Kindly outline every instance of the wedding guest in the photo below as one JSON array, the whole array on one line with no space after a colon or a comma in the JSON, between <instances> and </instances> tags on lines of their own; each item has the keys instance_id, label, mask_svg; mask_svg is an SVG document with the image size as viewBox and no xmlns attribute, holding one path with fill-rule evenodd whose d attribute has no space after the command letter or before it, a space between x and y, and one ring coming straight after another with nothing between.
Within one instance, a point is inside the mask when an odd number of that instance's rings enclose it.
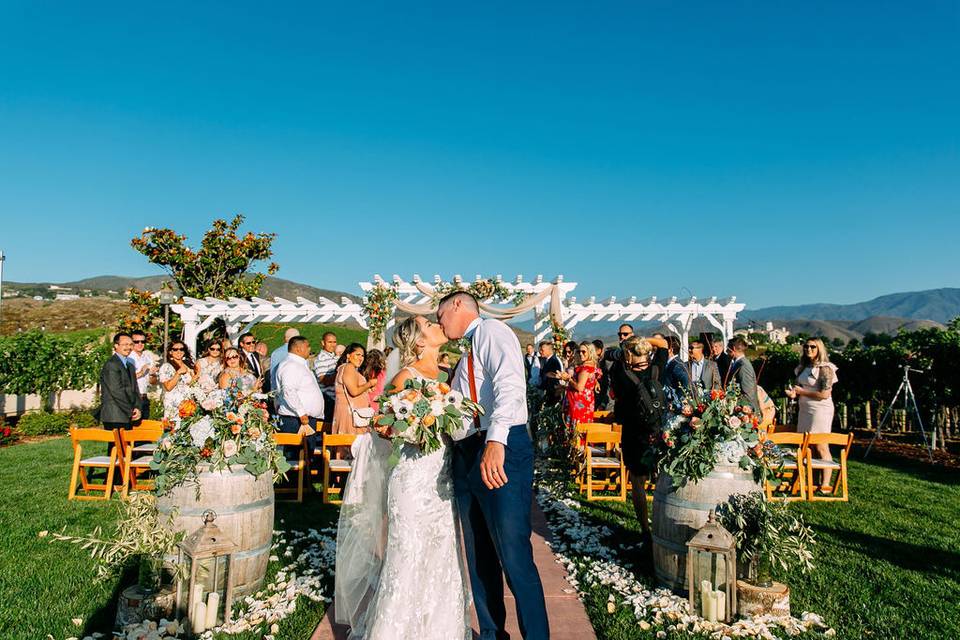
<instances>
[{"instance_id":1,"label":"wedding guest","mask_svg":"<svg viewBox=\"0 0 960 640\"><path fill-rule=\"evenodd\" d=\"M572 373L577 364L578 356L578 349L579 347L576 341L571 340L564 343L562 361L564 365L564 369L570 373Z\"/></svg>"},{"instance_id":2,"label":"wedding guest","mask_svg":"<svg viewBox=\"0 0 960 640\"><path fill-rule=\"evenodd\" d=\"M339 361L335 381L336 405L335 403L332 431L335 434L343 433L354 434L362 433L355 424L354 417L354 409L370 408L369 392L376 387L378 383L377 379L367 380L361 372L365 356L365 349L360 343L351 343L344 351Z\"/></svg>"},{"instance_id":3,"label":"wedding guest","mask_svg":"<svg viewBox=\"0 0 960 640\"><path fill-rule=\"evenodd\" d=\"M525 348L524 363L526 378L529 381L531 377L531 372L535 362L538 360L534 346L531 342L530 344L526 344Z\"/></svg>"},{"instance_id":4,"label":"wedding guest","mask_svg":"<svg viewBox=\"0 0 960 640\"><path fill-rule=\"evenodd\" d=\"M700 339L695 339L688 345L688 357L687 370L689 379L696 385L698 391L710 390L721 387L721 380L716 362L705 357L705 343Z\"/></svg>"},{"instance_id":5,"label":"wedding guest","mask_svg":"<svg viewBox=\"0 0 960 640\"><path fill-rule=\"evenodd\" d=\"M834 413L834 404L832 400L832 388L837 380L837 367L829 361L829 355L821 338L809 338L805 342L800 363L795 370L796 384L785 392L788 397L798 399L797 433L829 433L832 428ZM814 446L820 459L825 460L832 460L828 444L818 444ZM829 491L832 486L830 482L832 469L824 469L820 487L821 491Z\"/></svg>"},{"instance_id":6,"label":"wedding guest","mask_svg":"<svg viewBox=\"0 0 960 640\"><path fill-rule=\"evenodd\" d=\"M313 368L325 400L325 410L324 421L329 423L333 418L336 396L335 389L335 382L338 359L337 350L337 335L328 331L322 335L322 349L315 358Z\"/></svg>"},{"instance_id":7,"label":"wedding guest","mask_svg":"<svg viewBox=\"0 0 960 640\"><path fill-rule=\"evenodd\" d=\"M198 369L197 373L201 376L205 375L214 381L218 380L220 373L223 369L223 353L222 344L219 339L213 339L208 342L202 356L197 362Z\"/></svg>"},{"instance_id":8,"label":"wedding guest","mask_svg":"<svg viewBox=\"0 0 960 640\"><path fill-rule=\"evenodd\" d=\"M382 351L378 349L371 349L367 354L363 364L362 373L363 377L369 380L375 380L377 384L369 391L370 405L375 411L379 411L379 406L376 399L383 394L386 381L386 357Z\"/></svg>"},{"instance_id":9,"label":"wedding guest","mask_svg":"<svg viewBox=\"0 0 960 640\"><path fill-rule=\"evenodd\" d=\"M560 397L559 388L560 376L563 370L563 365L561 361L554 352L554 346L552 341L544 340L539 344L539 350L542 363L540 374L540 389L544 391L545 397L545 404L549 405L558 404Z\"/></svg>"},{"instance_id":10,"label":"wedding guest","mask_svg":"<svg viewBox=\"0 0 960 640\"><path fill-rule=\"evenodd\" d=\"M159 369L159 380L164 391L163 396L164 418L172 420L177 419L181 402L189 396L188 386L193 380L196 374L196 368L185 343L180 340L173 340L167 348L167 360Z\"/></svg>"},{"instance_id":11,"label":"wedding guest","mask_svg":"<svg viewBox=\"0 0 960 640\"><path fill-rule=\"evenodd\" d=\"M666 337L662 332L654 332L651 339L648 340L654 348L651 357L651 363L656 366L663 375L669 357L667 348Z\"/></svg>"},{"instance_id":12,"label":"wedding guest","mask_svg":"<svg viewBox=\"0 0 960 640\"><path fill-rule=\"evenodd\" d=\"M297 328L290 327L285 330L283 343L279 346L271 353L269 358L270 366L270 388L277 391L277 373L279 366L287 356L288 344L291 338L301 335ZM274 404L278 403L275 397Z\"/></svg>"},{"instance_id":13,"label":"wedding guest","mask_svg":"<svg viewBox=\"0 0 960 640\"><path fill-rule=\"evenodd\" d=\"M678 356L681 345L679 338L672 335L665 338L667 345L665 350L666 358L662 378L662 384L676 411L682 406L682 401L689 387L689 379L686 368Z\"/></svg>"},{"instance_id":14,"label":"wedding guest","mask_svg":"<svg viewBox=\"0 0 960 640\"><path fill-rule=\"evenodd\" d=\"M223 359L223 368L218 378L218 385L220 389L227 389L233 386L247 393L257 390L262 381L253 374L247 366L247 362L236 347L231 347L226 350Z\"/></svg>"},{"instance_id":15,"label":"wedding guest","mask_svg":"<svg viewBox=\"0 0 960 640\"><path fill-rule=\"evenodd\" d=\"M269 349L267 343L259 339L255 344L255 350L259 357L262 371L268 371L270 368Z\"/></svg>"},{"instance_id":16,"label":"wedding guest","mask_svg":"<svg viewBox=\"0 0 960 640\"><path fill-rule=\"evenodd\" d=\"M736 336L728 341L728 353L730 357L730 364L727 376L728 382L736 382L739 386L744 399L751 406L754 411L759 412L762 408L759 401L755 371L749 359L745 357L747 346L746 340L740 336Z\"/></svg>"},{"instance_id":17,"label":"wedding guest","mask_svg":"<svg viewBox=\"0 0 960 640\"><path fill-rule=\"evenodd\" d=\"M99 379L100 391L100 407L96 415L105 429L129 429L133 424L141 420L141 398L138 387L135 364L130 356L134 346L133 340L130 334L123 332L118 332L113 339L114 352L102 366Z\"/></svg>"},{"instance_id":18,"label":"wedding guest","mask_svg":"<svg viewBox=\"0 0 960 640\"><path fill-rule=\"evenodd\" d=\"M529 367L527 370L527 377L528 385L536 388L540 388L541 371L543 359L539 354L535 352L532 343L526 346L529 348L524 360L526 368L529 360Z\"/></svg>"},{"instance_id":19,"label":"wedding guest","mask_svg":"<svg viewBox=\"0 0 960 640\"><path fill-rule=\"evenodd\" d=\"M622 357L616 361L610 371L610 393L614 403L613 409L616 422L622 426L622 437L621 446L624 463L629 472L632 488L632 500L636 515L641 525L645 540L649 545L651 533L644 487L649 471L644 459L653 439L661 428L667 401L659 381L660 374L656 366L651 363L652 346L649 342L635 336L630 336L621 345Z\"/></svg>"},{"instance_id":20,"label":"wedding guest","mask_svg":"<svg viewBox=\"0 0 960 640\"><path fill-rule=\"evenodd\" d=\"M140 420L148 420L150 416L150 403L148 395L150 385L156 383L156 376L158 372L157 355L146 349L147 335L140 330L135 330L130 333L133 344L133 348L130 357L133 361L136 372L138 391L140 398Z\"/></svg>"},{"instance_id":21,"label":"wedding guest","mask_svg":"<svg viewBox=\"0 0 960 640\"><path fill-rule=\"evenodd\" d=\"M596 339L592 341L597 357L596 365L598 369L598 388L595 397L595 410L602 410L606 409L609 399L608 393L609 389L609 378L601 363L605 354L605 346L602 340Z\"/></svg>"},{"instance_id":22,"label":"wedding guest","mask_svg":"<svg viewBox=\"0 0 960 640\"><path fill-rule=\"evenodd\" d=\"M324 412L324 399L317 380L307 363L307 358L310 353L310 343L305 337L293 336L288 343L288 352L277 371L278 389L278 412L280 420L280 431L286 433L298 433L302 432L306 435L308 451L314 451L319 437L316 430L317 419L322 419ZM295 452L287 451L287 455L295 455Z\"/></svg>"},{"instance_id":23,"label":"wedding guest","mask_svg":"<svg viewBox=\"0 0 960 640\"><path fill-rule=\"evenodd\" d=\"M578 345L577 358L578 363L575 367L573 374L563 373L563 379L567 381L566 398L566 409L568 424L574 424L582 422L592 422L595 408L595 395L598 374L596 350L592 343L584 341Z\"/></svg>"},{"instance_id":24,"label":"wedding guest","mask_svg":"<svg viewBox=\"0 0 960 640\"><path fill-rule=\"evenodd\" d=\"M247 367L257 378L263 378L263 370L260 363L259 354L255 351L255 347L257 340L252 333L247 332L241 335L238 341L238 345L242 351L241 355L245 361Z\"/></svg>"},{"instance_id":25,"label":"wedding guest","mask_svg":"<svg viewBox=\"0 0 960 640\"><path fill-rule=\"evenodd\" d=\"M722 338L716 337L711 343L711 358L717 365L721 383L720 388L725 389L727 383L730 363L730 355L726 352Z\"/></svg>"},{"instance_id":26,"label":"wedding guest","mask_svg":"<svg viewBox=\"0 0 960 640\"><path fill-rule=\"evenodd\" d=\"M438 367L440 371L446 374L446 380L449 381L452 379L453 369L451 365L449 353L445 352L440 352L438 356Z\"/></svg>"}]
</instances>

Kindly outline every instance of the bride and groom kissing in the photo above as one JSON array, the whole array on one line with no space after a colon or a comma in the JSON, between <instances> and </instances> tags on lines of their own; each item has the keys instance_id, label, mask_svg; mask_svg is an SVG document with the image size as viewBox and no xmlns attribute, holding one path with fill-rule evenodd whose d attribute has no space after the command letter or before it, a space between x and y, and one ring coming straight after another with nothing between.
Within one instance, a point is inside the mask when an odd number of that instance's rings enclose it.
<instances>
[{"instance_id":1,"label":"bride and groom kissing","mask_svg":"<svg viewBox=\"0 0 960 640\"><path fill-rule=\"evenodd\" d=\"M481 640L501 640L509 637L505 629L504 576L514 596L522 637L539 640L550 637L542 585L533 559L530 516L533 475L533 448L527 429L526 384L519 341L507 325L498 320L480 318L478 302L467 292L453 292L439 301L436 322L418 315L396 325L393 340L400 354L400 370L386 388L401 389L411 376L425 381L438 378L438 349L449 340L467 339L470 345L449 382L452 388L482 405L483 415L465 417L463 427L440 449L426 455L413 445L405 445L394 467L389 462L391 443L371 432L359 436L353 445L353 468L345 488L338 529L334 604L336 622L350 626L350 638L369 640L446 640L471 638L470 591L477 616Z\"/></svg>"}]
</instances>

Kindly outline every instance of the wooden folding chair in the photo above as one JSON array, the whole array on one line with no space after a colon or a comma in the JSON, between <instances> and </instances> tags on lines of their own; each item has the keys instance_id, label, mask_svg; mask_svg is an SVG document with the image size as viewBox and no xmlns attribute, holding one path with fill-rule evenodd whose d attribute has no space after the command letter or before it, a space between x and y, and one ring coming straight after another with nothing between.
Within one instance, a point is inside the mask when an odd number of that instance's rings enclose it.
<instances>
[{"instance_id":1,"label":"wooden folding chair","mask_svg":"<svg viewBox=\"0 0 960 640\"><path fill-rule=\"evenodd\" d=\"M848 456L853 440L853 432L847 434L837 433L815 433L807 434L807 443L806 458L808 499L812 501L848 501L848 486L847 463ZM817 487L813 484L813 472L827 469L834 471L829 496L815 496ZM832 460L823 460L814 457L814 446L817 444L838 445L842 446L839 463ZM838 489L842 489L842 493L838 496Z\"/></svg>"},{"instance_id":2,"label":"wooden folding chair","mask_svg":"<svg viewBox=\"0 0 960 640\"><path fill-rule=\"evenodd\" d=\"M311 451L307 450L307 458L309 474L313 476L319 475L324 467L322 447L322 442L320 447L316 447ZM317 422L316 429L318 437L315 441L319 442L321 440L320 436L327 435L332 435L332 422Z\"/></svg>"},{"instance_id":3,"label":"wooden folding chair","mask_svg":"<svg viewBox=\"0 0 960 640\"><path fill-rule=\"evenodd\" d=\"M133 452L135 456L148 454L152 455L155 451L158 438L151 442L146 442L136 445ZM136 428L141 429L152 429L159 430L162 435L163 429L163 422L160 420L155 420L149 419L147 420L142 420Z\"/></svg>"},{"instance_id":4,"label":"wooden folding chair","mask_svg":"<svg viewBox=\"0 0 960 640\"><path fill-rule=\"evenodd\" d=\"M163 432L162 423L158 426L140 426L129 430L125 429L118 430L121 453L119 457L122 480L122 497L127 498L130 489L136 491L152 489L154 485L152 480L146 481L139 481L139 476L150 471L150 463L153 459L156 443L160 438Z\"/></svg>"},{"instance_id":5,"label":"wooden folding chair","mask_svg":"<svg viewBox=\"0 0 960 640\"><path fill-rule=\"evenodd\" d=\"M766 496L768 500L775 498L787 501L806 500L806 467L807 433L783 432L772 433L768 431L766 437L780 448L784 455L783 467L772 480L768 480L765 487ZM784 492L788 494L784 496L774 496L774 492Z\"/></svg>"},{"instance_id":6,"label":"wooden folding chair","mask_svg":"<svg viewBox=\"0 0 960 640\"><path fill-rule=\"evenodd\" d=\"M284 480L279 480L274 489L275 494L296 494L295 502L302 503L303 497L305 476L308 472L306 442L304 436L300 434L280 433L275 433L273 437L276 444L282 449L286 447L296 447L298 454L297 460L290 462L292 471L297 474L296 485L284 486Z\"/></svg>"},{"instance_id":7,"label":"wooden folding chair","mask_svg":"<svg viewBox=\"0 0 960 640\"><path fill-rule=\"evenodd\" d=\"M599 423L610 424L613 422L614 418L612 411L606 410L601 410L597 411L594 411L593 418L594 423Z\"/></svg>"},{"instance_id":8,"label":"wooden folding chair","mask_svg":"<svg viewBox=\"0 0 960 640\"><path fill-rule=\"evenodd\" d=\"M612 425L600 423L585 423L577 423L575 427L577 440L576 446L579 452L579 467L572 469L572 475L577 478L582 492L584 487L585 469L584 463L585 461L586 434L593 432L612 432ZM606 455L606 449L594 447L594 451L595 455Z\"/></svg>"},{"instance_id":9,"label":"wooden folding chair","mask_svg":"<svg viewBox=\"0 0 960 640\"><path fill-rule=\"evenodd\" d=\"M621 434L610 431L602 431L594 430L586 433L585 462L585 474L584 483L588 501L626 501L627 489L627 475L626 470L619 447L621 440ZM600 496L594 495L594 491L614 491L618 494L614 496ZM593 476L596 471L603 473L605 477L599 480ZM601 450L606 455L594 455L596 450Z\"/></svg>"},{"instance_id":10,"label":"wooden folding chair","mask_svg":"<svg viewBox=\"0 0 960 640\"><path fill-rule=\"evenodd\" d=\"M352 459L337 459L333 454L337 448L350 448L357 436L353 434L323 434L321 449L323 461L323 487L322 492L324 504L341 504L342 487L332 485L332 480L341 478L345 481L346 477L352 469Z\"/></svg>"},{"instance_id":11,"label":"wooden folding chair","mask_svg":"<svg viewBox=\"0 0 960 640\"><path fill-rule=\"evenodd\" d=\"M74 458L68 495L68 499L87 500L109 500L113 490L113 480L119 454L122 445L116 430L107 430L99 428L81 428L70 426L70 436L74 451ZM85 442L106 442L114 445L107 455L100 455L83 458L83 447ZM92 472L98 469L106 470L105 484L94 484L87 476L88 471ZM78 477L83 492L103 492L99 495L77 495L77 487Z\"/></svg>"}]
</instances>

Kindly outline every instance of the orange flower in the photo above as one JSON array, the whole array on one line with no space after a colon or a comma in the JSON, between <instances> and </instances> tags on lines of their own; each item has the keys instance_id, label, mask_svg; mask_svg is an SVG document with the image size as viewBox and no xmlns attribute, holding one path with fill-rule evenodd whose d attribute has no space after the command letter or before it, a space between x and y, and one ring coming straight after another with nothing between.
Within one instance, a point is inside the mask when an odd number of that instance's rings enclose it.
<instances>
[{"instance_id":1,"label":"orange flower","mask_svg":"<svg viewBox=\"0 0 960 640\"><path fill-rule=\"evenodd\" d=\"M441 382L438 386L439 390L441 394L447 394L451 389L450 385L444 382Z\"/></svg>"},{"instance_id":2,"label":"orange flower","mask_svg":"<svg viewBox=\"0 0 960 640\"><path fill-rule=\"evenodd\" d=\"M256 439L260 437L261 433L260 429L256 427L252 427L248 430L248 434L251 438Z\"/></svg>"},{"instance_id":3,"label":"orange flower","mask_svg":"<svg viewBox=\"0 0 960 640\"><path fill-rule=\"evenodd\" d=\"M429 427L433 425L436 421L436 417L431 414L426 414L422 419L422 426Z\"/></svg>"},{"instance_id":4,"label":"orange flower","mask_svg":"<svg viewBox=\"0 0 960 640\"><path fill-rule=\"evenodd\" d=\"M230 426L230 430L232 434L236 435L240 432L241 428L240 424L236 423L235 423Z\"/></svg>"},{"instance_id":5,"label":"orange flower","mask_svg":"<svg viewBox=\"0 0 960 640\"><path fill-rule=\"evenodd\" d=\"M179 406L178 410L180 418L188 418L194 415L197 409L197 405L196 402L190 399L182 401Z\"/></svg>"},{"instance_id":6,"label":"orange flower","mask_svg":"<svg viewBox=\"0 0 960 640\"><path fill-rule=\"evenodd\" d=\"M414 390L409 390L405 396L405 400L406 399L411 402L415 402L418 398L419 396L418 392Z\"/></svg>"}]
</instances>

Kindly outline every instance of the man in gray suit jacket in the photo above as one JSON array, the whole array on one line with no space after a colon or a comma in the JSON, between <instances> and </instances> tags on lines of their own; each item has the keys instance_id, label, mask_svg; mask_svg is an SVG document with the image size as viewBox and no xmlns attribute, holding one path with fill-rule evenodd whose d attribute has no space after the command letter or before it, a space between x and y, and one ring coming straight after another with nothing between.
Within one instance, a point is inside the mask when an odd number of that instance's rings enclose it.
<instances>
[{"instance_id":1,"label":"man in gray suit jacket","mask_svg":"<svg viewBox=\"0 0 960 640\"><path fill-rule=\"evenodd\" d=\"M724 386L716 362L706 357L704 341L697 339L693 339L688 346L689 358L687 364L688 376L691 382L699 383L701 389L708 391L715 388L719 389Z\"/></svg>"},{"instance_id":2,"label":"man in gray suit jacket","mask_svg":"<svg viewBox=\"0 0 960 640\"><path fill-rule=\"evenodd\" d=\"M136 380L135 366L129 357L134 345L130 334L120 332L113 337L114 353L103 365L100 375L101 404L98 417L105 429L130 428L133 423L140 420L140 395Z\"/></svg>"},{"instance_id":3,"label":"man in gray suit jacket","mask_svg":"<svg viewBox=\"0 0 960 640\"><path fill-rule=\"evenodd\" d=\"M738 336L728 340L728 350L731 360L727 377L729 381L734 381L739 385L744 398L757 413L761 409L758 397L756 375L750 360L745 355L747 344L743 337Z\"/></svg>"}]
</instances>

